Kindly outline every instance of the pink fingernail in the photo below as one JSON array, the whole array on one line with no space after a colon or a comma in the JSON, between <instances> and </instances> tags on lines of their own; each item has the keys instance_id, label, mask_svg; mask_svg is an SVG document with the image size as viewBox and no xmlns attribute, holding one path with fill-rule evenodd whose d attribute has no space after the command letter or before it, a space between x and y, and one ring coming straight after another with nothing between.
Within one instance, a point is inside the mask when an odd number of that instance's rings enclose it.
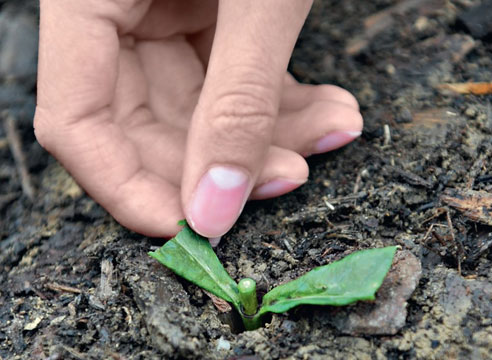
<instances>
[{"instance_id":1,"label":"pink fingernail","mask_svg":"<svg viewBox=\"0 0 492 360\"><path fill-rule=\"evenodd\" d=\"M221 236L213 238L209 238L209 242L212 247L214 248L218 246L221 240Z\"/></svg>"},{"instance_id":2,"label":"pink fingernail","mask_svg":"<svg viewBox=\"0 0 492 360\"><path fill-rule=\"evenodd\" d=\"M321 139L317 142L314 148L314 152L313 153L317 154L327 152L341 147L352 141L361 135L361 131L336 131L338 132L333 132L327 135Z\"/></svg>"},{"instance_id":3,"label":"pink fingernail","mask_svg":"<svg viewBox=\"0 0 492 360\"><path fill-rule=\"evenodd\" d=\"M306 179L299 180L283 179L275 179L264 184L255 189L252 194L252 197L256 199L264 199L279 196L289 192L295 189L306 182Z\"/></svg>"},{"instance_id":4,"label":"pink fingernail","mask_svg":"<svg viewBox=\"0 0 492 360\"><path fill-rule=\"evenodd\" d=\"M201 179L196 189L189 207L188 217L192 226L197 232L206 237L215 238L223 235L229 230L237 219L244 205L247 198L249 187L249 178L243 171L229 167L217 166L209 170Z\"/></svg>"}]
</instances>

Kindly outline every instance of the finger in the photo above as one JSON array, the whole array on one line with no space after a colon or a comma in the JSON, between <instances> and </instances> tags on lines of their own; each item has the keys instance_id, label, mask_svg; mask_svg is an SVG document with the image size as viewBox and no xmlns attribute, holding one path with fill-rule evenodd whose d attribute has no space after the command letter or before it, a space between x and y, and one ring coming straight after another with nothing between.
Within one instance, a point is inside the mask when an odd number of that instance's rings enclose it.
<instances>
[{"instance_id":1,"label":"finger","mask_svg":"<svg viewBox=\"0 0 492 360\"><path fill-rule=\"evenodd\" d=\"M181 182L185 148L186 132L169 126L163 123L149 122L125 132L135 145L138 151L144 169L157 175L176 187L179 187ZM264 165L257 179L251 198L257 199L275 197L289 192L303 184L307 179L309 170L304 158L295 152L270 145Z\"/></svg>"},{"instance_id":2,"label":"finger","mask_svg":"<svg viewBox=\"0 0 492 360\"><path fill-rule=\"evenodd\" d=\"M239 215L256 181L265 159L277 116L281 90L288 62L297 37L311 5L311 1L286 2L282 0L263 1L257 0L249 0L240 2L220 1L217 28L204 87L196 110L194 114L189 134L182 186L183 205L187 218L194 229L206 237L219 237L229 230Z\"/></svg>"},{"instance_id":3,"label":"finger","mask_svg":"<svg viewBox=\"0 0 492 360\"><path fill-rule=\"evenodd\" d=\"M356 138L361 134L363 123L361 114L351 106L335 101L321 101L312 101L305 107L295 111L292 110L288 111L282 110L276 125L273 141L275 145L292 150L304 155L322 153L336 149L348 143Z\"/></svg>"},{"instance_id":4,"label":"finger","mask_svg":"<svg viewBox=\"0 0 492 360\"><path fill-rule=\"evenodd\" d=\"M35 124L36 134L42 145L55 155L91 196L114 215L122 224L134 230L153 236L171 235L177 231L175 221L182 216L180 202L176 195L179 191L156 176L141 170L138 154L121 129L112 123L113 114L110 107L117 79L119 44L116 30L127 27L140 16L148 2L136 2L133 8L131 0L127 1L129 8L125 9L115 6L115 2L95 2L91 5L81 1L61 1L43 0L41 4L41 17L38 94Z\"/></svg>"},{"instance_id":5,"label":"finger","mask_svg":"<svg viewBox=\"0 0 492 360\"><path fill-rule=\"evenodd\" d=\"M204 76L203 66L192 47L183 36L174 36L166 39L149 41L138 41L134 48L139 56L137 60L141 65L145 74L145 85L148 89L149 99L149 106L154 114L161 120L183 129L187 129L201 89L203 84Z\"/></svg>"},{"instance_id":6,"label":"finger","mask_svg":"<svg viewBox=\"0 0 492 360\"><path fill-rule=\"evenodd\" d=\"M56 116L57 125L68 123L106 107L111 101L117 77L117 57L119 52L118 29L128 26L133 22L137 21L149 2L127 1L129 8L127 13L113 2L96 2L89 4L83 1L62 1L42 0L40 5L41 9L40 20L40 38L38 76L38 106ZM139 4L132 7L132 3ZM124 12L124 20L121 19Z\"/></svg>"},{"instance_id":7,"label":"finger","mask_svg":"<svg viewBox=\"0 0 492 360\"><path fill-rule=\"evenodd\" d=\"M181 229L178 225L178 221L183 219L184 215L181 208L181 202L179 188L173 186L159 176L144 169L140 169L130 179L120 186L109 201L105 201L105 207L120 224L134 231L148 236L157 237L164 237L168 238L173 236Z\"/></svg>"},{"instance_id":8,"label":"finger","mask_svg":"<svg viewBox=\"0 0 492 360\"><path fill-rule=\"evenodd\" d=\"M139 39L153 40L157 40L178 34L192 34L201 32L204 29L211 27L216 22L218 4L217 0L188 0L184 1L180 0L155 0L151 5L145 16L131 33Z\"/></svg>"},{"instance_id":9,"label":"finger","mask_svg":"<svg viewBox=\"0 0 492 360\"><path fill-rule=\"evenodd\" d=\"M276 197L287 193L297 188L306 182L309 174L309 169L305 159L296 152L274 146L270 146L265 164L260 173L256 184L250 196L250 199L256 200Z\"/></svg>"},{"instance_id":10,"label":"finger","mask_svg":"<svg viewBox=\"0 0 492 360\"><path fill-rule=\"evenodd\" d=\"M313 102L320 101L328 101L341 103L353 108L355 110L359 110L359 105L355 97L348 91L337 86L331 85L319 85L299 84L289 73L288 75L286 85L283 90L282 95L280 108L283 110L298 110L307 106Z\"/></svg>"}]
</instances>

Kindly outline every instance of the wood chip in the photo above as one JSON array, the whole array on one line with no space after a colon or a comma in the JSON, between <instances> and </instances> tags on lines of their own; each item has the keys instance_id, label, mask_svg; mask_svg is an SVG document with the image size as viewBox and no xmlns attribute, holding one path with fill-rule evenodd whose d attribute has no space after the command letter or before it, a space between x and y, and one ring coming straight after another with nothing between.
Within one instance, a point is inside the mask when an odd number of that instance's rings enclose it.
<instances>
[{"instance_id":1,"label":"wood chip","mask_svg":"<svg viewBox=\"0 0 492 360\"><path fill-rule=\"evenodd\" d=\"M492 94L492 82L469 82L465 83L446 83L438 85L438 88L442 90L447 90L451 91L455 93L462 94L485 95Z\"/></svg>"},{"instance_id":2,"label":"wood chip","mask_svg":"<svg viewBox=\"0 0 492 360\"><path fill-rule=\"evenodd\" d=\"M418 175L408 171L395 167L389 167L393 172L399 176L407 183L412 184L410 185L422 186L427 188L431 188L433 187L433 183L425 179L424 179Z\"/></svg>"},{"instance_id":3,"label":"wood chip","mask_svg":"<svg viewBox=\"0 0 492 360\"><path fill-rule=\"evenodd\" d=\"M97 295L99 299L103 302L107 301L110 298L115 295L112 289L114 268L112 262L107 259L103 259L101 263L101 274L100 283L97 291Z\"/></svg>"},{"instance_id":4,"label":"wood chip","mask_svg":"<svg viewBox=\"0 0 492 360\"><path fill-rule=\"evenodd\" d=\"M473 221L492 226L492 194L484 191L467 190L447 189L444 194L440 197L442 201L461 212L467 217Z\"/></svg>"},{"instance_id":5,"label":"wood chip","mask_svg":"<svg viewBox=\"0 0 492 360\"><path fill-rule=\"evenodd\" d=\"M213 303L218 310L222 313L226 313L232 311L232 308L230 304L226 301L218 297L207 291L202 289L205 294L210 297Z\"/></svg>"}]
</instances>

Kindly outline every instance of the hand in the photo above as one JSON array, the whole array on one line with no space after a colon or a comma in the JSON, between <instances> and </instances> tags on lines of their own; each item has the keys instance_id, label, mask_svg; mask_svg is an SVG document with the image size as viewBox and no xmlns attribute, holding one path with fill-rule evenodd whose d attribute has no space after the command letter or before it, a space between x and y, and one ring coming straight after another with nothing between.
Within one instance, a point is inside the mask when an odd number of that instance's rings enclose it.
<instances>
[{"instance_id":1,"label":"hand","mask_svg":"<svg viewBox=\"0 0 492 360\"><path fill-rule=\"evenodd\" d=\"M259 0L226 1L196 0L41 0L41 11L38 98L35 120L35 131L39 142L61 162L85 190L123 225L135 231L151 236L173 236L178 230L177 221L186 217L195 230L207 237L217 237L229 230L239 215L246 200L277 196L292 190L306 181L309 171L302 155L328 151L348 143L360 134L362 120L356 100L346 91L336 87L299 85L285 70L299 32L311 5L311 1Z\"/></svg>"}]
</instances>

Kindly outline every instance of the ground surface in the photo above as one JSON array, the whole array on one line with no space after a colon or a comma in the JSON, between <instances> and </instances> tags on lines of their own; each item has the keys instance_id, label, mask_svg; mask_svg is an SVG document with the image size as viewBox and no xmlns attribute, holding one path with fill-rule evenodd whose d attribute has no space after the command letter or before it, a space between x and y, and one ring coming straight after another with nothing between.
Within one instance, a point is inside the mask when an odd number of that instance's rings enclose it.
<instances>
[{"instance_id":1,"label":"ground surface","mask_svg":"<svg viewBox=\"0 0 492 360\"><path fill-rule=\"evenodd\" d=\"M290 69L302 81L314 83L335 83L353 91L359 100L366 121L363 136L353 144L331 154L312 158L310 181L300 189L279 199L248 204L241 219L216 250L233 279L251 275L265 290L315 267L330 262L358 249L397 244L403 248L385 287L374 304L361 304L344 309L303 307L284 315L275 315L260 331L233 333L227 315L220 314L208 297L196 287L180 280L145 254L160 243L126 231L89 199L63 170L35 142L31 126L34 98L36 7L31 3L0 0L0 108L3 118L14 118L27 162L27 168L37 193L33 204L22 191L18 169L10 151L11 135L7 136L7 120L0 125L0 359L159 359L163 358L254 359L396 359L489 358L492 347L492 222L488 211L491 207L492 173L490 168L492 120L491 95L457 95L438 90L441 83L492 80L492 42L477 32L470 34L458 19L481 1L467 0L439 0L317 1L297 46ZM397 4L396 12L388 13Z\"/></svg>"}]
</instances>

